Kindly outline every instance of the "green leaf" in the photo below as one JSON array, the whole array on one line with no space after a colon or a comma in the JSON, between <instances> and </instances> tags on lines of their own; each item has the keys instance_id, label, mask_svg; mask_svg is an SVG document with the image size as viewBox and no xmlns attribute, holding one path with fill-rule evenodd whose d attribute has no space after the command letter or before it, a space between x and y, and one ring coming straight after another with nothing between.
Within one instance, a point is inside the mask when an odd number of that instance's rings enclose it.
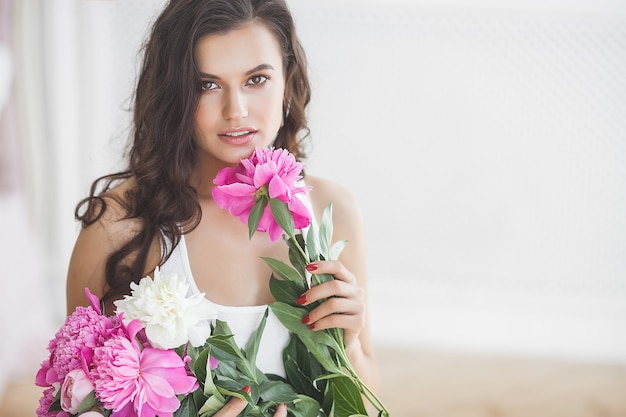
<instances>
[{"instance_id":1,"label":"green leaf","mask_svg":"<svg viewBox=\"0 0 626 417\"><path fill-rule=\"evenodd\" d=\"M294 230L294 225L293 216L286 203L283 202L276 198L270 198L270 207L272 214L274 218L278 224L289 237L293 237L295 233Z\"/></svg>"},{"instance_id":2,"label":"green leaf","mask_svg":"<svg viewBox=\"0 0 626 417\"><path fill-rule=\"evenodd\" d=\"M198 414L202 417L210 417L218 411L224 406L226 402L216 396L210 396L205 402L202 407L198 410Z\"/></svg>"},{"instance_id":3,"label":"green leaf","mask_svg":"<svg viewBox=\"0 0 626 417\"><path fill-rule=\"evenodd\" d=\"M260 398L259 389L258 385L252 383L248 384L251 391L249 396L243 389L243 385L238 382L226 379L219 382L218 387L218 391L225 396L237 397L246 401L250 404L256 404Z\"/></svg>"},{"instance_id":4,"label":"green leaf","mask_svg":"<svg viewBox=\"0 0 626 417\"><path fill-rule=\"evenodd\" d=\"M206 395L203 391L202 388L200 388L193 392L191 396L193 397L194 403L196 407L197 408L199 404L203 404L210 395Z\"/></svg>"},{"instance_id":5,"label":"green leaf","mask_svg":"<svg viewBox=\"0 0 626 417\"><path fill-rule=\"evenodd\" d=\"M218 374L220 375L217 377L223 380L226 379L236 380L240 379L244 377L237 369L234 365L234 362L221 361L218 365L216 369Z\"/></svg>"},{"instance_id":6,"label":"green leaf","mask_svg":"<svg viewBox=\"0 0 626 417\"><path fill-rule=\"evenodd\" d=\"M191 368L198 381L205 381L208 373L210 377L210 371L208 365L209 364L210 346L208 346L202 350L195 360L191 365Z\"/></svg>"},{"instance_id":7,"label":"green leaf","mask_svg":"<svg viewBox=\"0 0 626 417\"><path fill-rule=\"evenodd\" d=\"M330 251L330 255L329 259L332 260L337 260L339 256L341 252L342 252L348 241L346 240L340 240L333 245Z\"/></svg>"},{"instance_id":8,"label":"green leaf","mask_svg":"<svg viewBox=\"0 0 626 417\"><path fill-rule=\"evenodd\" d=\"M91 393L86 396L79 406L78 411L77 409L77 414L81 414L91 409L97 404L97 400L95 395L95 391L92 391Z\"/></svg>"},{"instance_id":9,"label":"green leaf","mask_svg":"<svg viewBox=\"0 0 626 417\"><path fill-rule=\"evenodd\" d=\"M332 203L328 203L330 204L325 208L320 225L319 231L320 249L320 254L326 259L330 260L330 250L333 231L332 216Z\"/></svg>"},{"instance_id":10,"label":"green leaf","mask_svg":"<svg viewBox=\"0 0 626 417\"><path fill-rule=\"evenodd\" d=\"M292 333L288 344L283 352L283 359L285 366L285 371L289 381L294 387L296 391L311 397L320 402L323 400L322 392L326 384L325 380L321 382L314 381L321 376L323 371L321 366L314 356L310 354L307 348L297 335Z\"/></svg>"},{"instance_id":11,"label":"green leaf","mask_svg":"<svg viewBox=\"0 0 626 417\"><path fill-rule=\"evenodd\" d=\"M183 398L179 407L173 414L173 417L198 417L198 410L192 395L188 395Z\"/></svg>"},{"instance_id":12,"label":"green leaf","mask_svg":"<svg viewBox=\"0 0 626 417\"><path fill-rule=\"evenodd\" d=\"M289 238L286 242L289 249L289 259L291 264L299 273L304 281L306 276L307 276L305 266L309 263L309 259L304 259L300 249L304 250L308 248L306 248L302 234L296 234L295 239Z\"/></svg>"},{"instance_id":13,"label":"green leaf","mask_svg":"<svg viewBox=\"0 0 626 417\"><path fill-rule=\"evenodd\" d=\"M317 274L313 275L313 281L318 284L334 280L335 279L334 275L330 274Z\"/></svg>"},{"instance_id":14,"label":"green leaf","mask_svg":"<svg viewBox=\"0 0 626 417\"><path fill-rule=\"evenodd\" d=\"M302 340L297 336L294 341L295 353L294 357L300 368L308 375L309 375L312 381L316 380L324 372L320 364L309 352L306 346Z\"/></svg>"},{"instance_id":15,"label":"green leaf","mask_svg":"<svg viewBox=\"0 0 626 417\"><path fill-rule=\"evenodd\" d=\"M303 316L307 313L306 309L291 306L287 304L279 302L274 302L269 306L281 323L300 338L309 350L328 372L343 374L344 372L336 363L328 349L329 347L337 352L341 349L338 343L325 331L313 331L301 322Z\"/></svg>"},{"instance_id":16,"label":"green leaf","mask_svg":"<svg viewBox=\"0 0 626 417\"><path fill-rule=\"evenodd\" d=\"M260 343L266 324L267 319L269 312L269 308L266 308L265 312L258 327L251 335L246 345L245 351L245 355L249 362L250 368L254 369L256 366L256 361L259 347Z\"/></svg>"},{"instance_id":17,"label":"green leaf","mask_svg":"<svg viewBox=\"0 0 626 417\"><path fill-rule=\"evenodd\" d=\"M320 398L320 392L317 392L312 380L308 376L308 375L301 370L298 363L292 358L284 360L284 365L287 378L294 388L299 392L315 398Z\"/></svg>"},{"instance_id":18,"label":"green leaf","mask_svg":"<svg viewBox=\"0 0 626 417\"><path fill-rule=\"evenodd\" d=\"M213 347L212 352L213 357L221 361L231 361L246 360L239 347L235 343L232 335L225 336L223 335L212 335L206 342Z\"/></svg>"},{"instance_id":19,"label":"green leaf","mask_svg":"<svg viewBox=\"0 0 626 417\"><path fill-rule=\"evenodd\" d=\"M311 223L311 224L306 234L306 252L309 257L309 261L316 261L321 259L319 257L320 255L318 244L316 241L316 237L319 231L315 229L315 224Z\"/></svg>"},{"instance_id":20,"label":"green leaf","mask_svg":"<svg viewBox=\"0 0 626 417\"><path fill-rule=\"evenodd\" d=\"M225 402L225 398L220 394L218 389L214 382L212 372L211 374L209 367L211 363L207 362L205 374L206 374L206 378L204 378L204 385L203 392L204 396L214 396L222 402Z\"/></svg>"},{"instance_id":21,"label":"green leaf","mask_svg":"<svg viewBox=\"0 0 626 417\"><path fill-rule=\"evenodd\" d=\"M62 411L61 405L60 403L61 389L58 389L55 395L55 396L54 400L50 406L48 411L52 412L55 411Z\"/></svg>"},{"instance_id":22,"label":"green leaf","mask_svg":"<svg viewBox=\"0 0 626 417\"><path fill-rule=\"evenodd\" d=\"M295 300L300 296L296 295L303 292L298 291L298 288L292 283L288 281L278 279L272 274L269 284L270 292L275 299L280 302L286 303L290 305L295 305Z\"/></svg>"},{"instance_id":23,"label":"green leaf","mask_svg":"<svg viewBox=\"0 0 626 417\"><path fill-rule=\"evenodd\" d=\"M232 332L228 325L228 323L219 319L215 321L214 327L212 333L213 336L232 336Z\"/></svg>"},{"instance_id":24,"label":"green leaf","mask_svg":"<svg viewBox=\"0 0 626 417\"><path fill-rule=\"evenodd\" d=\"M353 381L353 380L347 377L337 377L328 381L332 390L334 402L333 407L334 417L349 417L357 415L367 415L367 411L364 404L360 391Z\"/></svg>"},{"instance_id":25,"label":"green leaf","mask_svg":"<svg viewBox=\"0 0 626 417\"><path fill-rule=\"evenodd\" d=\"M270 401L278 403L284 403L293 402L298 396L292 386L284 382L280 381L268 381L260 385L260 397L265 401Z\"/></svg>"},{"instance_id":26,"label":"green leaf","mask_svg":"<svg viewBox=\"0 0 626 417\"><path fill-rule=\"evenodd\" d=\"M256 203L250 212L248 219L249 238L252 238L258 227L261 218L268 201L266 198L260 198Z\"/></svg>"},{"instance_id":27,"label":"green leaf","mask_svg":"<svg viewBox=\"0 0 626 417\"><path fill-rule=\"evenodd\" d=\"M261 257L275 273L280 277L287 280L304 285L303 279L297 271L291 266L283 262L273 258L265 257Z\"/></svg>"},{"instance_id":28,"label":"green leaf","mask_svg":"<svg viewBox=\"0 0 626 417\"><path fill-rule=\"evenodd\" d=\"M329 384L327 384L325 389L324 394L322 405L322 407L325 411L328 416L334 417L334 392Z\"/></svg>"},{"instance_id":29,"label":"green leaf","mask_svg":"<svg viewBox=\"0 0 626 417\"><path fill-rule=\"evenodd\" d=\"M296 305L296 301L305 291L304 285L299 285L295 282L284 280L279 280L272 274L270 281L270 289L271 293L276 300L294 306Z\"/></svg>"},{"instance_id":30,"label":"green leaf","mask_svg":"<svg viewBox=\"0 0 626 417\"><path fill-rule=\"evenodd\" d=\"M302 417L318 417L321 407L319 403L315 399L302 395L300 395L298 399L293 402L293 405L288 404L288 410L292 412L295 416Z\"/></svg>"}]
</instances>

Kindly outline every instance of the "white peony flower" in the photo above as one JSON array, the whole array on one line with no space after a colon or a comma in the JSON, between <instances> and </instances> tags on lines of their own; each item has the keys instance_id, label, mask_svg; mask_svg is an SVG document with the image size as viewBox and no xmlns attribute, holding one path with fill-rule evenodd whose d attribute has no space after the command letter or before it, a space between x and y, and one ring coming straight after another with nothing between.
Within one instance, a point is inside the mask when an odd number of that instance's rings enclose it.
<instances>
[{"instance_id":1,"label":"white peony flower","mask_svg":"<svg viewBox=\"0 0 626 417\"><path fill-rule=\"evenodd\" d=\"M204 297L204 293L188 296L189 286L185 279L181 278L175 273L162 275L157 267L154 272L154 278L146 277L141 279L139 284L131 283L131 295L114 302L118 313L123 312L124 322L127 323L135 319L141 321L145 328L147 337L153 346L160 349L169 349L178 347L188 342L195 346L202 346L211 333L210 320L217 318L217 312Z\"/></svg>"}]
</instances>

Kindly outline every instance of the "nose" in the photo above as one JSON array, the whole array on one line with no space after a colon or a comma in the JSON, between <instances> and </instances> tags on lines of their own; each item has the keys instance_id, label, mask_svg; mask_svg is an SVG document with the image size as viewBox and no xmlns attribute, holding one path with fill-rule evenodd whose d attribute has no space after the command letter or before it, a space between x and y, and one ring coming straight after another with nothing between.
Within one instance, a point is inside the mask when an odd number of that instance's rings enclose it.
<instances>
[{"instance_id":1,"label":"nose","mask_svg":"<svg viewBox=\"0 0 626 417\"><path fill-rule=\"evenodd\" d=\"M237 89L233 89L226 95L223 111L223 115L225 119L229 120L234 119L238 119L242 118L247 117L248 113L247 106L247 100L245 96L241 91Z\"/></svg>"}]
</instances>

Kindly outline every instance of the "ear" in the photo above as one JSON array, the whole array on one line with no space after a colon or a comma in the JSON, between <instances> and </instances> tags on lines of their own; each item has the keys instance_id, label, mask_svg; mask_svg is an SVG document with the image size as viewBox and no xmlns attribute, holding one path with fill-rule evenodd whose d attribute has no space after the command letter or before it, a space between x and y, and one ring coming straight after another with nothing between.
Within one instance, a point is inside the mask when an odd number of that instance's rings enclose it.
<instances>
[{"instance_id":1,"label":"ear","mask_svg":"<svg viewBox=\"0 0 626 417\"><path fill-rule=\"evenodd\" d=\"M283 103L283 124L285 119L289 116L290 108L290 104L288 100L284 98Z\"/></svg>"}]
</instances>

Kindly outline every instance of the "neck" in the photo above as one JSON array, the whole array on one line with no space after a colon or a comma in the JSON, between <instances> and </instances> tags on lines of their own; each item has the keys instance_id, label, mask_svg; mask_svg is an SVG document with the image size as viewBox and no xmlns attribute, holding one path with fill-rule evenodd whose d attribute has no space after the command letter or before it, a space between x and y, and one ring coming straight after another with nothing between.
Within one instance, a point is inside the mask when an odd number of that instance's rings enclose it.
<instances>
[{"instance_id":1,"label":"neck","mask_svg":"<svg viewBox=\"0 0 626 417\"><path fill-rule=\"evenodd\" d=\"M204 199L208 198L212 200L211 193L214 186L213 181L219 171L228 165L214 161L207 163L209 161L199 161L196 168L192 184L196 189L200 198Z\"/></svg>"}]
</instances>

